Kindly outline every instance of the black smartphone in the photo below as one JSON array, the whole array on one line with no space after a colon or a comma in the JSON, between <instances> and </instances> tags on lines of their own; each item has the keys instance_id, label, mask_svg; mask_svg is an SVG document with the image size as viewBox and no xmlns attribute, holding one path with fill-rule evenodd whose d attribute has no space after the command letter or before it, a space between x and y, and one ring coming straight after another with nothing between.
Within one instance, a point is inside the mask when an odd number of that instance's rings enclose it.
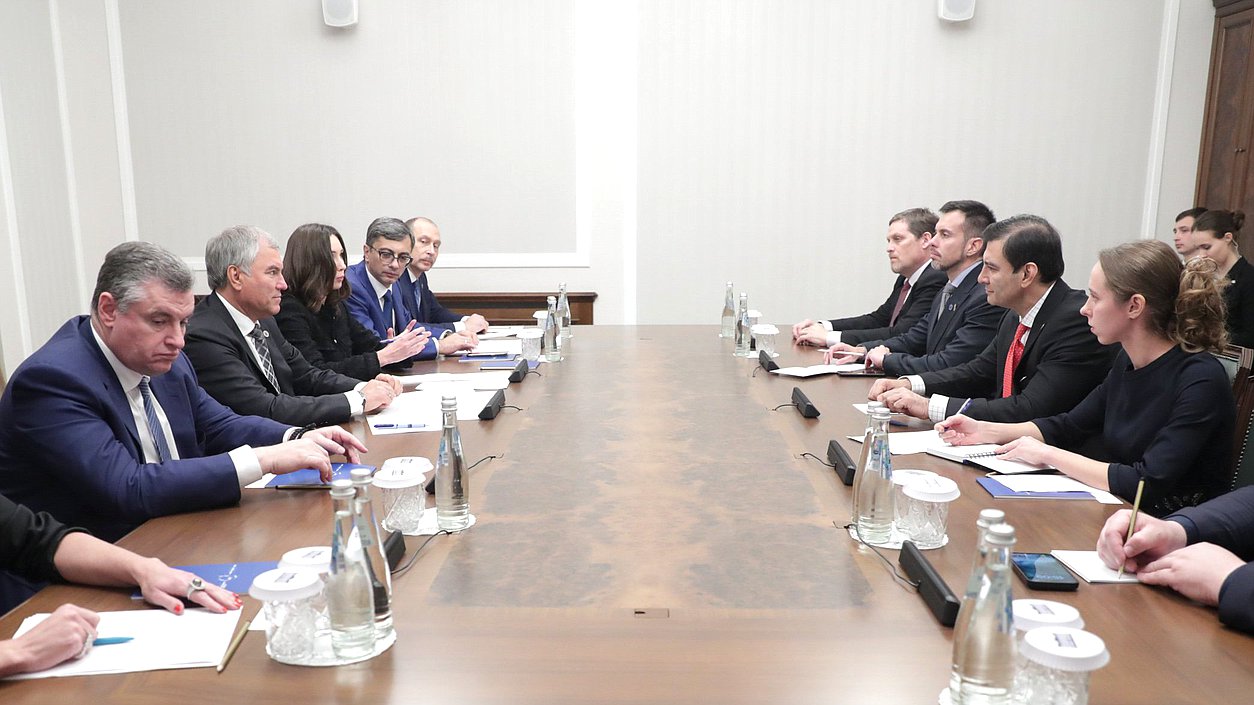
<instances>
[{"instance_id":1,"label":"black smartphone","mask_svg":"<svg viewBox=\"0 0 1254 705\"><path fill-rule=\"evenodd\" d=\"M1078 581L1060 560L1049 554L1016 552L1011 554L1014 570L1029 588L1038 590L1071 591L1078 590Z\"/></svg>"}]
</instances>

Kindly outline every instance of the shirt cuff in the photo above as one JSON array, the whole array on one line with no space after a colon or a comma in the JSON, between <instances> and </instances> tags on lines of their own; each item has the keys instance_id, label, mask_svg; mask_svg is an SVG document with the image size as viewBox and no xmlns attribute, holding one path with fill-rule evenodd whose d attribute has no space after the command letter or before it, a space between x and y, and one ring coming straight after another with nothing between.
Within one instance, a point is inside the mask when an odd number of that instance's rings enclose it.
<instances>
[{"instance_id":1,"label":"shirt cuff","mask_svg":"<svg viewBox=\"0 0 1254 705\"><path fill-rule=\"evenodd\" d=\"M243 445L227 453L231 459L236 471L238 481L241 488L258 480L262 477L262 470L260 462L255 450L247 445ZM298 429L289 429L289 434Z\"/></svg>"},{"instance_id":2,"label":"shirt cuff","mask_svg":"<svg viewBox=\"0 0 1254 705\"><path fill-rule=\"evenodd\" d=\"M906 379L910 384L911 391L918 395L926 395L926 386L920 375L907 375L899 379Z\"/></svg>"},{"instance_id":3,"label":"shirt cuff","mask_svg":"<svg viewBox=\"0 0 1254 705\"><path fill-rule=\"evenodd\" d=\"M365 399L361 389L365 387L366 382L362 382L355 386L353 390L343 393L350 404L350 415L356 415L363 412Z\"/></svg>"},{"instance_id":4,"label":"shirt cuff","mask_svg":"<svg viewBox=\"0 0 1254 705\"><path fill-rule=\"evenodd\" d=\"M466 321L468 317L464 317L461 319L453 323L453 330L456 332L463 332L466 328Z\"/></svg>"},{"instance_id":5,"label":"shirt cuff","mask_svg":"<svg viewBox=\"0 0 1254 705\"><path fill-rule=\"evenodd\" d=\"M834 331L830 332L826 335L826 344L830 346L838 344L841 342L841 331Z\"/></svg>"},{"instance_id":6,"label":"shirt cuff","mask_svg":"<svg viewBox=\"0 0 1254 705\"><path fill-rule=\"evenodd\" d=\"M292 439L293 435L299 431L301 427L292 427L285 431L282 439L284 443Z\"/></svg>"},{"instance_id":7,"label":"shirt cuff","mask_svg":"<svg viewBox=\"0 0 1254 705\"><path fill-rule=\"evenodd\" d=\"M948 417L947 411L950 399L947 395L934 394L929 399L928 411L930 420L934 422L939 422Z\"/></svg>"},{"instance_id":8,"label":"shirt cuff","mask_svg":"<svg viewBox=\"0 0 1254 705\"><path fill-rule=\"evenodd\" d=\"M829 320L820 319L818 322L821 325L829 332L833 331L833 326Z\"/></svg>"}]
</instances>

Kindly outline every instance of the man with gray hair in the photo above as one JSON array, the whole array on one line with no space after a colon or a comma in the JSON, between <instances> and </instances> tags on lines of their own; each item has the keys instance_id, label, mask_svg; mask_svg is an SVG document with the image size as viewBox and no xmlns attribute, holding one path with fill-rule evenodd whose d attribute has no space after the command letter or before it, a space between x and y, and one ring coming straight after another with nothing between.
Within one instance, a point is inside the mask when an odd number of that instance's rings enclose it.
<instances>
[{"instance_id":1,"label":"man with gray hair","mask_svg":"<svg viewBox=\"0 0 1254 705\"><path fill-rule=\"evenodd\" d=\"M253 226L231 226L206 244L206 270L212 292L196 306L187 331L187 353L206 392L238 413L262 416L293 425L320 425L345 422L355 414L383 409L402 391L399 381L386 373L366 382L312 366L283 336L272 316L279 311L282 293L287 287L282 274L283 262L277 245L267 232Z\"/></svg>"},{"instance_id":2,"label":"man with gray hair","mask_svg":"<svg viewBox=\"0 0 1254 705\"><path fill-rule=\"evenodd\" d=\"M351 460L365 448L353 436L337 428L311 430L295 441L298 429L263 418L239 416L210 398L199 386L191 365L183 352L185 327L193 309L192 273L180 259L156 245L130 241L111 249L100 269L89 314L72 318L15 371L0 401L0 494L112 542L151 517L229 505L239 501L242 486L260 479L263 473L284 473L312 466L330 477L329 453L346 453ZM0 602L14 594L16 577L0 574Z\"/></svg>"}]
</instances>

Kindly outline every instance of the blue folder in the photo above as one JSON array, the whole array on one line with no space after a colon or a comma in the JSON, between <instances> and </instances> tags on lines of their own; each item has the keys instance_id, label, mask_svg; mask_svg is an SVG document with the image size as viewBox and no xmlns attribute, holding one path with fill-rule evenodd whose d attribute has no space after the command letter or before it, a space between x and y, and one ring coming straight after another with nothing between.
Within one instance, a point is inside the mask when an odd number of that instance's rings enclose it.
<instances>
[{"instance_id":1,"label":"blue folder","mask_svg":"<svg viewBox=\"0 0 1254 705\"><path fill-rule=\"evenodd\" d=\"M323 483L318 471L312 468L308 468L281 475L277 475L264 487L279 489L324 489L330 487L330 482ZM333 474L332 479L350 479L350 472L356 468L368 468L372 473L377 469L373 466L348 463L332 463Z\"/></svg>"}]
</instances>

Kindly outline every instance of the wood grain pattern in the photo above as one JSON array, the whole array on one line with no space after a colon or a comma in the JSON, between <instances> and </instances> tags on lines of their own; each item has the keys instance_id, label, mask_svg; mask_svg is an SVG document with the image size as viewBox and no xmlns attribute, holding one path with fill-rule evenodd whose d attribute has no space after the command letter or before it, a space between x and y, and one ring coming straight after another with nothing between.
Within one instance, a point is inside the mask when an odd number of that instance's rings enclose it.
<instances>
[{"instance_id":1,"label":"wood grain pattern","mask_svg":"<svg viewBox=\"0 0 1254 705\"><path fill-rule=\"evenodd\" d=\"M336 669L297 669L268 660L261 634L251 633L222 677L207 669L0 684L3 702L208 703L240 702L671 703L928 703L947 682L951 636L877 558L834 526L849 521L850 493L825 466L796 456L807 451L822 455L829 440L861 431L862 417L849 404L863 398L872 380L820 378L799 381L753 372L753 362L734 358L714 327L580 327L571 343L570 358L507 390L508 400L526 411L506 411L494 421L462 424L467 459L504 453L472 471L471 504L479 523L468 532L431 541L410 572L395 580L397 646L372 662ZM1241 703L1254 688L1254 638L1222 629L1212 611L1160 590L1134 585L1084 586L1077 593L1047 596L1074 605L1110 648L1113 662L1093 676L1093 703ZM123 539L124 546L177 563L275 559L289 548L325 542L330 528L328 499L323 493L249 491L237 507L154 520ZM1098 527L1115 508L1090 502L1002 501L1024 550L1091 549ZM957 480L964 495L952 506L949 545L926 554L950 585L960 589L971 563L974 517L993 502L976 483L974 470L928 456L897 456L894 466L930 469ZM70 601L95 609L135 609L125 590L53 586L0 620L0 634L10 634L24 616ZM365 437L371 463L396 455L433 455L435 434ZM785 404L794 386L801 386L823 415L805 420ZM819 352L784 349L781 364L814 364ZM634 616L639 608L670 611L657 619ZM858 444L841 441L855 458Z\"/></svg>"}]
</instances>

